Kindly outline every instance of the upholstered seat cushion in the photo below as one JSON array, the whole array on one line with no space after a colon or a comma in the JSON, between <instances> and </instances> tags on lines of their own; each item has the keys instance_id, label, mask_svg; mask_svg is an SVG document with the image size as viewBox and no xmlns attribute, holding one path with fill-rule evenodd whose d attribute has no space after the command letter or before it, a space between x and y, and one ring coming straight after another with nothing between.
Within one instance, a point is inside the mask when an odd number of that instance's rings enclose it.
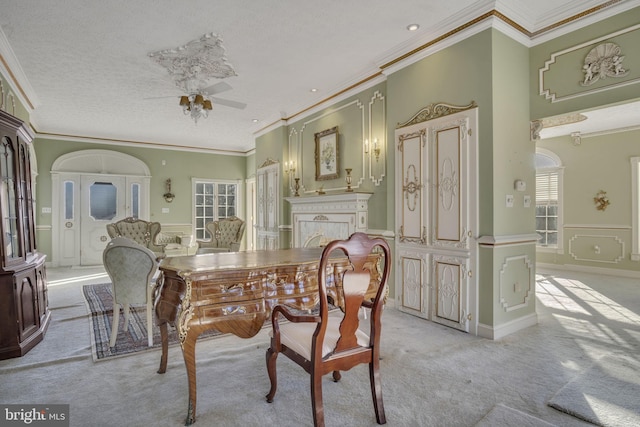
<instances>
[{"instance_id":1,"label":"upholstered seat cushion","mask_svg":"<svg viewBox=\"0 0 640 427\"><path fill-rule=\"evenodd\" d=\"M311 347L313 334L317 326L317 323L309 322L299 323L287 322L279 324L281 343L302 356L307 360L311 360ZM323 345L322 354L323 357L333 351L340 336L339 329L340 324L343 318L339 309L334 312L330 313ZM360 346L365 347L369 346L369 336L364 332L358 329L356 333L357 341ZM273 336L272 330L269 335Z\"/></svg>"}]
</instances>

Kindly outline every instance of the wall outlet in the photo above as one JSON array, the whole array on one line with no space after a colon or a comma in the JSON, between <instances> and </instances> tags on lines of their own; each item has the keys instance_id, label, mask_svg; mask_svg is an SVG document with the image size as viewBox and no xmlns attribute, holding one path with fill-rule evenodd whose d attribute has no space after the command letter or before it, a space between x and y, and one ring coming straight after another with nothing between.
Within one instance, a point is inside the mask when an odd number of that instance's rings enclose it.
<instances>
[{"instance_id":1,"label":"wall outlet","mask_svg":"<svg viewBox=\"0 0 640 427\"><path fill-rule=\"evenodd\" d=\"M506 207L511 208L514 206L514 196L512 195L506 195Z\"/></svg>"}]
</instances>

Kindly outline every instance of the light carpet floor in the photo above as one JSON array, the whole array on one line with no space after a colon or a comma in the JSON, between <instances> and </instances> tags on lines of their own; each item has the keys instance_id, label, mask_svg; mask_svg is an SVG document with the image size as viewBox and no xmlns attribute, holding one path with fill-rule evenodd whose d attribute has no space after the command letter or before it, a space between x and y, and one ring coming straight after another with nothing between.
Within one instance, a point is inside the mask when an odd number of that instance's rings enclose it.
<instances>
[{"instance_id":1,"label":"light carpet floor","mask_svg":"<svg viewBox=\"0 0 640 427\"><path fill-rule=\"evenodd\" d=\"M500 340L493 341L476 337L387 308L383 314L381 375L388 426L472 426L493 420L500 425L510 425L522 419L560 426L586 426L593 425L549 406L549 401L565 386L581 376L606 356L631 358L636 363L640 357L640 294L637 280L571 273L537 275L537 299L538 324ZM70 403L70 426L183 426L187 410L187 385L185 369L179 347L170 347L168 371L162 375L156 373L161 352L151 351L97 363L92 361L87 313L81 292L82 284L105 282L101 272L81 271L85 279L63 280L71 273L51 268L47 273L51 284L49 291L53 319L44 341L22 358L0 361L0 403ZM197 426L312 426L308 375L284 357L278 361L279 390L272 405L264 399L269 387L264 358L269 339L267 330L250 339L227 336L198 343L196 350L198 379ZM367 368L363 366L346 372L339 383L324 381L326 426L376 426L369 388ZM618 401L614 392L611 402Z\"/></svg>"}]
</instances>

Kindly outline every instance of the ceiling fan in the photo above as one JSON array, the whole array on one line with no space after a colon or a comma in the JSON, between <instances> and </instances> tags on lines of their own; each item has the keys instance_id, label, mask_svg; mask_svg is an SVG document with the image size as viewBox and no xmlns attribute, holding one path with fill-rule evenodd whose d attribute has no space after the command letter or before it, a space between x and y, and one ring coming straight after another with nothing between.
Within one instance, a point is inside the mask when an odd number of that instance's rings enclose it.
<instances>
[{"instance_id":1,"label":"ceiling fan","mask_svg":"<svg viewBox=\"0 0 640 427\"><path fill-rule=\"evenodd\" d=\"M242 109L246 108L247 104L240 102L211 96L213 95L233 89L227 82L219 82L203 89L198 89L191 91L186 95L182 95L170 96L171 98L175 97L179 97L179 104L182 108L185 115L190 115L193 120L197 123L198 119L202 117L206 118L213 107L213 103L233 108ZM146 98L147 99L152 99L169 98L165 96L166 97Z\"/></svg>"}]
</instances>

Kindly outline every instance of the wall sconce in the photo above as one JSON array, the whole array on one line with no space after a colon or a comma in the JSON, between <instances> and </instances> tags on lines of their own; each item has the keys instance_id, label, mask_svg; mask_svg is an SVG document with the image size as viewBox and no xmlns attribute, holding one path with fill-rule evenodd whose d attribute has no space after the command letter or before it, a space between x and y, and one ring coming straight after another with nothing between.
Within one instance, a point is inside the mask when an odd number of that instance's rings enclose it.
<instances>
[{"instance_id":1,"label":"wall sconce","mask_svg":"<svg viewBox=\"0 0 640 427\"><path fill-rule=\"evenodd\" d=\"M284 172L290 174L295 174L295 163L294 161L284 162Z\"/></svg>"},{"instance_id":2,"label":"wall sconce","mask_svg":"<svg viewBox=\"0 0 640 427\"><path fill-rule=\"evenodd\" d=\"M377 138L374 138L373 143L373 154L375 155L376 161L378 161L380 156L381 149ZM364 150L365 154L369 154L369 144L368 139L365 139L364 146Z\"/></svg>"},{"instance_id":3,"label":"wall sconce","mask_svg":"<svg viewBox=\"0 0 640 427\"><path fill-rule=\"evenodd\" d=\"M171 179L167 179L165 183L166 191L163 195L164 198L167 203L171 203L175 197L175 196L171 191Z\"/></svg>"}]
</instances>

